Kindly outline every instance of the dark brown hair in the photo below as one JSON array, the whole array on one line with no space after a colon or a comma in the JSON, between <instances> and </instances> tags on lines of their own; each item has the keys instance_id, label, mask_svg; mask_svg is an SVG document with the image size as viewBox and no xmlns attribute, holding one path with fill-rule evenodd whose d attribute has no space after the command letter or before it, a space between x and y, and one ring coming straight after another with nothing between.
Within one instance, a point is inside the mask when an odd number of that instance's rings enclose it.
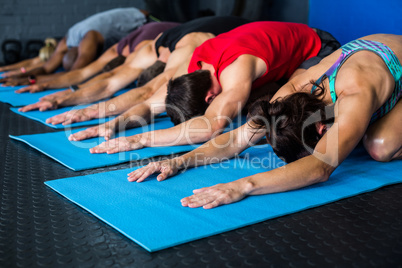
<instances>
[{"instance_id":1,"label":"dark brown hair","mask_svg":"<svg viewBox=\"0 0 402 268\"><path fill-rule=\"evenodd\" d=\"M158 59L155 63L143 71L139 76L137 80L137 87L140 87L144 85L163 72L165 68L166 65L167 64L159 60Z\"/></svg>"},{"instance_id":2,"label":"dark brown hair","mask_svg":"<svg viewBox=\"0 0 402 268\"><path fill-rule=\"evenodd\" d=\"M267 132L267 139L273 148L274 152L285 161L289 163L312 153L308 148L314 148L322 136L317 132L315 122L321 122L325 124L333 122L333 115L329 116L325 114L327 106L322 99L325 91L321 82L313 93L308 93L300 92L278 99L271 103L265 100L258 101L251 106L249 112L249 117L257 129L266 128ZM314 123L304 126L307 119L311 119Z\"/></svg>"},{"instance_id":3,"label":"dark brown hair","mask_svg":"<svg viewBox=\"0 0 402 268\"><path fill-rule=\"evenodd\" d=\"M118 55L118 56L109 61L104 67L103 70L103 72L108 72L121 65L125 62L126 58L126 57L122 55Z\"/></svg>"},{"instance_id":4,"label":"dark brown hair","mask_svg":"<svg viewBox=\"0 0 402 268\"><path fill-rule=\"evenodd\" d=\"M172 122L176 125L197 116L203 115L209 104L205 100L207 92L211 87L212 83L210 71L206 70L197 70L197 71L181 76L173 80L170 80L168 84L166 102L166 111Z\"/></svg>"}]
</instances>

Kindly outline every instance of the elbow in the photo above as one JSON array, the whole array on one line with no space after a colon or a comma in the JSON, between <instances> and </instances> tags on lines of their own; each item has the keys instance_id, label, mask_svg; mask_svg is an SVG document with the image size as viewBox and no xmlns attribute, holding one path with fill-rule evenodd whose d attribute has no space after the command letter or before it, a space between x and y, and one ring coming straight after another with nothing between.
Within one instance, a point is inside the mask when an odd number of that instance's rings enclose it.
<instances>
[{"instance_id":1,"label":"elbow","mask_svg":"<svg viewBox=\"0 0 402 268\"><path fill-rule=\"evenodd\" d=\"M325 159L316 155L310 155L299 160L301 160L305 161L301 164L309 167L306 170L309 175L306 176L307 182L309 185L328 181L329 178L338 165L333 163L329 159Z\"/></svg>"},{"instance_id":2,"label":"elbow","mask_svg":"<svg viewBox=\"0 0 402 268\"><path fill-rule=\"evenodd\" d=\"M225 125L218 122L205 117L198 117L189 121L182 123L184 133L190 137L191 142L199 143L208 141L218 136L223 132Z\"/></svg>"},{"instance_id":3,"label":"elbow","mask_svg":"<svg viewBox=\"0 0 402 268\"><path fill-rule=\"evenodd\" d=\"M221 129L209 128L210 129L205 129L202 131L198 131L196 132L196 136L192 136L196 139L193 139L193 142L200 143L206 142L218 136L222 133L222 131Z\"/></svg>"},{"instance_id":4,"label":"elbow","mask_svg":"<svg viewBox=\"0 0 402 268\"><path fill-rule=\"evenodd\" d=\"M216 124L212 124L211 127L207 133L208 134L208 138L211 139L218 136L223 133L224 129L225 129L226 125L225 123L214 123Z\"/></svg>"},{"instance_id":5,"label":"elbow","mask_svg":"<svg viewBox=\"0 0 402 268\"><path fill-rule=\"evenodd\" d=\"M156 90L152 90L150 87L144 86L140 87L135 89L138 94L137 99L139 102L144 101L145 101L154 95L155 91Z\"/></svg>"},{"instance_id":6,"label":"elbow","mask_svg":"<svg viewBox=\"0 0 402 268\"><path fill-rule=\"evenodd\" d=\"M48 74L52 72L53 71L49 69L44 66L40 67L39 67L35 69L35 75L44 75Z\"/></svg>"},{"instance_id":7,"label":"elbow","mask_svg":"<svg viewBox=\"0 0 402 268\"><path fill-rule=\"evenodd\" d=\"M214 138L216 135L213 131L207 130L206 131L198 132L197 133L194 137L193 142L199 143L203 143L208 141Z\"/></svg>"},{"instance_id":8,"label":"elbow","mask_svg":"<svg viewBox=\"0 0 402 268\"><path fill-rule=\"evenodd\" d=\"M206 141L210 140L219 135L217 132L213 131L209 131L205 133L204 137L204 141Z\"/></svg>"},{"instance_id":9,"label":"elbow","mask_svg":"<svg viewBox=\"0 0 402 268\"><path fill-rule=\"evenodd\" d=\"M99 94L100 94L104 97L109 97L111 96L119 90L120 90L118 86L117 86L113 83L108 81L104 81L101 83L105 83L103 85L103 90L99 90ZM102 86L100 86L100 89L102 89Z\"/></svg>"},{"instance_id":10,"label":"elbow","mask_svg":"<svg viewBox=\"0 0 402 268\"><path fill-rule=\"evenodd\" d=\"M330 176L331 175L326 174L328 173L322 173L324 174L319 174L321 175L317 176L316 183L320 183L328 181L328 180Z\"/></svg>"},{"instance_id":11,"label":"elbow","mask_svg":"<svg viewBox=\"0 0 402 268\"><path fill-rule=\"evenodd\" d=\"M104 98L109 97L113 95L116 91L117 90L113 90L113 88L109 86L105 86L107 87L103 90L98 93L103 97L101 98Z\"/></svg>"},{"instance_id":12,"label":"elbow","mask_svg":"<svg viewBox=\"0 0 402 268\"><path fill-rule=\"evenodd\" d=\"M322 166L316 169L316 172L314 177L315 179L315 183L319 183L328 181L329 178L333 171L333 168L329 167L326 165L324 166Z\"/></svg>"}]
</instances>

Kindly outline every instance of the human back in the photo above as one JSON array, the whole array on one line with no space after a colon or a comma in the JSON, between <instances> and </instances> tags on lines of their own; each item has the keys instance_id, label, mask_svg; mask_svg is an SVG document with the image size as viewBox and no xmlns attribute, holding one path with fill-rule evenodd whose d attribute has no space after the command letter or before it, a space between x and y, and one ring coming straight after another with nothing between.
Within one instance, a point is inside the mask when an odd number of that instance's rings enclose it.
<instances>
[{"instance_id":1,"label":"human back","mask_svg":"<svg viewBox=\"0 0 402 268\"><path fill-rule=\"evenodd\" d=\"M386 34L375 34L366 36L360 38L359 39L376 41L384 44L391 48L392 51L396 54L400 61L402 61L402 35Z\"/></svg>"},{"instance_id":2,"label":"human back","mask_svg":"<svg viewBox=\"0 0 402 268\"><path fill-rule=\"evenodd\" d=\"M394 83L394 79L383 59L374 52L362 50L355 53L351 56L338 68L338 72L336 76L335 90L338 97L347 94L351 94L352 89L351 84L358 82L354 79L364 79L370 83L373 89L374 87L379 95L383 97L381 103L385 101L386 97L390 95L393 89ZM342 48L340 48L325 58L318 64L312 67L302 74L295 77L289 82L296 92L311 92L313 84L310 81L316 81L334 65L336 64L342 52ZM400 62L402 62L402 36L389 34L376 34L363 37L358 39L379 42L387 46L393 51ZM329 103L331 102L329 91L329 84L327 78L323 82L324 91L327 91L324 100ZM290 93L284 90L277 93L273 98L271 102Z\"/></svg>"},{"instance_id":3,"label":"human back","mask_svg":"<svg viewBox=\"0 0 402 268\"><path fill-rule=\"evenodd\" d=\"M90 31L94 31L100 34L103 38L103 50L107 49L138 27L146 23L146 17L141 10L133 7L131 8L118 8L109 10L95 14L77 23L70 28L69 29L66 35L66 43L68 47L78 47L85 35Z\"/></svg>"},{"instance_id":4,"label":"human back","mask_svg":"<svg viewBox=\"0 0 402 268\"><path fill-rule=\"evenodd\" d=\"M330 80L334 80L331 86L327 80L324 84L325 91L335 90L336 98L341 98L353 94L373 94L375 98L374 108L377 109L387 101L394 92L396 85L398 88L398 82L401 78L402 72L402 67L400 64L402 57L402 36L383 34L377 34L363 37L356 41L350 42L343 47L343 55L351 53L351 56L344 58L341 62L339 57L340 51L331 59L330 63L332 62L331 68L337 67L337 71L327 72ZM361 43L373 48L377 51L361 48L355 49L354 46L360 44L359 40L364 40L368 42ZM334 96L332 96L332 101L335 101Z\"/></svg>"},{"instance_id":5,"label":"human back","mask_svg":"<svg viewBox=\"0 0 402 268\"><path fill-rule=\"evenodd\" d=\"M325 114L325 106L335 103L335 123L339 122L343 130L338 133L346 145L340 145L339 150L344 151L339 159L343 159L355 146L349 141L353 139L355 144L361 139L368 128L375 125L377 121L382 123L387 114L398 114L398 109L391 112L396 106L400 105L402 67L399 61L402 44L400 36L379 34L363 37L358 40L351 41L324 59L317 65L297 76L280 89L270 102L269 109L264 109L268 117L277 113L293 119L287 121L298 122L293 127L285 125L283 129L296 137L301 137L301 123L305 122L310 113L314 113L319 110L321 114ZM292 161L305 155L304 145L307 141L300 142L293 138L285 142L276 141L277 153L282 156L286 155ZM309 147L314 148L328 128L322 118L322 132L317 130L315 124L311 125L311 133L303 137L313 137ZM303 109L303 113L298 112L288 113L286 109L279 109L279 107L288 107L295 103L305 103L297 106L297 110ZM291 151L285 152L287 148L296 146L289 146L291 141L300 146L300 152ZM321 103L321 108L310 105L310 101ZM286 135L280 132L277 126L275 133L282 138ZM394 119L386 121L388 127L395 123ZM328 119L328 114L324 117ZM306 132L307 128L302 129ZM370 153L371 149L367 148Z\"/></svg>"},{"instance_id":6,"label":"human back","mask_svg":"<svg viewBox=\"0 0 402 268\"><path fill-rule=\"evenodd\" d=\"M255 82L254 86L259 87L267 82L276 81L282 78L289 78L302 62L316 55L320 49L321 43L319 37L311 28L304 24L267 21L248 23L230 31L219 35L215 38L207 41L201 46L196 49L194 53L188 69L189 73L199 69L198 62L202 61L213 65L216 72L215 74L218 80L221 72L241 55L247 54L255 56L264 60L267 66L266 73L264 77Z\"/></svg>"}]
</instances>

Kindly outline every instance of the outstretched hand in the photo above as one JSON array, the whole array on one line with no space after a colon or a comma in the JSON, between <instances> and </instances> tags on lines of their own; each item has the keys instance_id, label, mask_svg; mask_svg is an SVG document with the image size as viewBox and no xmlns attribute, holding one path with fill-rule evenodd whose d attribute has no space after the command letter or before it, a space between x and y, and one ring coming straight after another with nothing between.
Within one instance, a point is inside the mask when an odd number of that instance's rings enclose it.
<instances>
[{"instance_id":1,"label":"outstretched hand","mask_svg":"<svg viewBox=\"0 0 402 268\"><path fill-rule=\"evenodd\" d=\"M57 91L57 92L50 94L40 98L39 100L49 100L62 99L60 98L65 97L73 93L70 89L66 89L66 90Z\"/></svg>"},{"instance_id":2,"label":"outstretched hand","mask_svg":"<svg viewBox=\"0 0 402 268\"><path fill-rule=\"evenodd\" d=\"M150 163L146 166L136 170L128 174L128 180L131 182L135 181L137 182L141 182L145 180L146 178L155 173L157 172L161 173L157 176L157 181L162 181L169 177L174 175L178 172L179 168L174 159L168 159L170 160L166 160L155 162Z\"/></svg>"},{"instance_id":3,"label":"outstretched hand","mask_svg":"<svg viewBox=\"0 0 402 268\"><path fill-rule=\"evenodd\" d=\"M57 106L57 101L51 100L42 100L38 102L33 104L28 105L18 109L18 111L23 112L25 112L37 109L40 111L43 111L57 109L58 105Z\"/></svg>"},{"instance_id":4,"label":"outstretched hand","mask_svg":"<svg viewBox=\"0 0 402 268\"><path fill-rule=\"evenodd\" d=\"M43 91L46 88L42 85L38 84L33 84L35 85L32 85L16 90L15 93L23 93L27 92L34 93Z\"/></svg>"},{"instance_id":5,"label":"outstretched hand","mask_svg":"<svg viewBox=\"0 0 402 268\"><path fill-rule=\"evenodd\" d=\"M29 110L39 109L39 111L53 110L59 108L59 104L62 99L66 96L72 93L71 92L70 90L62 90L64 91L59 91L45 96L39 99L40 101L36 103L25 106L19 109L19 111L24 112L31 111Z\"/></svg>"},{"instance_id":6,"label":"outstretched hand","mask_svg":"<svg viewBox=\"0 0 402 268\"><path fill-rule=\"evenodd\" d=\"M104 153L111 154L120 152L140 149L144 147L145 147L143 142L142 141L142 134L126 137L121 137L114 139L106 141L93 148L89 149L91 153Z\"/></svg>"},{"instance_id":7,"label":"outstretched hand","mask_svg":"<svg viewBox=\"0 0 402 268\"><path fill-rule=\"evenodd\" d=\"M56 125L61 123L64 125L68 125L77 122L87 121L91 119L95 118L93 109L89 107L86 108L68 111L58 115L51 117L46 120L46 123Z\"/></svg>"},{"instance_id":8,"label":"outstretched hand","mask_svg":"<svg viewBox=\"0 0 402 268\"><path fill-rule=\"evenodd\" d=\"M0 77L6 78L8 77L20 75L22 72L19 70L14 70L10 71L7 71L1 74L0 73ZM0 68L0 72L2 72L5 70L2 68Z\"/></svg>"},{"instance_id":9,"label":"outstretched hand","mask_svg":"<svg viewBox=\"0 0 402 268\"><path fill-rule=\"evenodd\" d=\"M4 83L4 86L12 86L25 85L29 85L29 81L27 77L18 78L14 78L10 77L8 78L0 79L0 83Z\"/></svg>"},{"instance_id":10,"label":"outstretched hand","mask_svg":"<svg viewBox=\"0 0 402 268\"><path fill-rule=\"evenodd\" d=\"M193 195L182 199L181 202L182 206L186 206L192 208L202 207L205 209L210 209L221 205L233 203L243 199L246 195L244 187L240 184L238 179L237 181L222 184L218 184L213 186L194 190Z\"/></svg>"},{"instance_id":11,"label":"outstretched hand","mask_svg":"<svg viewBox=\"0 0 402 268\"><path fill-rule=\"evenodd\" d=\"M115 131L115 127L109 122L104 123L104 124L86 129L70 135L68 139L71 141L79 141L95 137L104 137L107 141L111 138Z\"/></svg>"}]
</instances>

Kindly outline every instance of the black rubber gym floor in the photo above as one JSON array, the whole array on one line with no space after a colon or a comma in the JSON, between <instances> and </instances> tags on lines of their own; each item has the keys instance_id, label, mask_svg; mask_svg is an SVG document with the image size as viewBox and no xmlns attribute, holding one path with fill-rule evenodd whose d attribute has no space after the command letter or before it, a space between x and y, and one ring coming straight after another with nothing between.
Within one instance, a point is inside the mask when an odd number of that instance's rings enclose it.
<instances>
[{"instance_id":1,"label":"black rubber gym floor","mask_svg":"<svg viewBox=\"0 0 402 268\"><path fill-rule=\"evenodd\" d=\"M130 167L128 164L80 172L73 172L24 144L7 138L9 134L18 135L48 132L55 130L10 112L8 105L0 103L0 267L311 267L402 267L402 184L393 185L371 192L312 209L282 217L153 253L148 252L112 228L51 190L44 185L44 181L108 171Z\"/></svg>"}]
</instances>

